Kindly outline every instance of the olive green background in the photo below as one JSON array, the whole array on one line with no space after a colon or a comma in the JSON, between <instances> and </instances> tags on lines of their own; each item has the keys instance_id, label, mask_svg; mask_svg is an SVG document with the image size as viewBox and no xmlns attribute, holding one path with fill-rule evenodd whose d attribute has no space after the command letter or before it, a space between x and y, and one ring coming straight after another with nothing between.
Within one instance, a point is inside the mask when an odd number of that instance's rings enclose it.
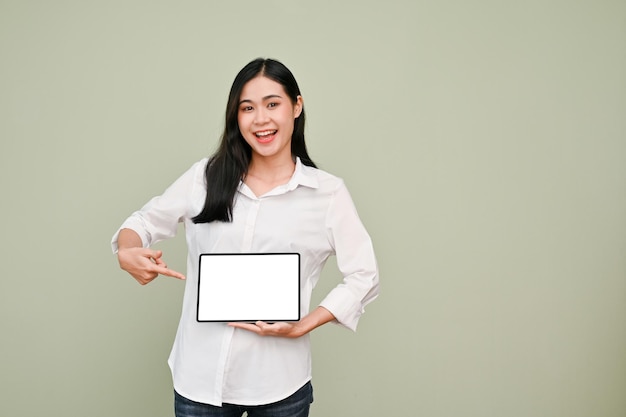
<instances>
[{"instance_id":1,"label":"olive green background","mask_svg":"<svg viewBox=\"0 0 626 417\"><path fill-rule=\"evenodd\" d=\"M173 415L171 381L166 362L178 320L183 284L165 277L143 288L119 269L108 242L123 218L166 187L194 162L213 151L220 133L228 89L237 71L256 56L279 58L294 72L303 92L307 114L307 142L318 166L345 179L375 244L381 272L382 296L368 308L356 334L329 324L313 333L315 400L311 416L623 417L626 411L626 2L605 0L443 1L46 1L0 1L0 184L2 189L0 267L0 416L150 417ZM161 245L172 268L184 269L185 241L180 237ZM315 295L318 300L340 279L332 260Z\"/></svg>"}]
</instances>

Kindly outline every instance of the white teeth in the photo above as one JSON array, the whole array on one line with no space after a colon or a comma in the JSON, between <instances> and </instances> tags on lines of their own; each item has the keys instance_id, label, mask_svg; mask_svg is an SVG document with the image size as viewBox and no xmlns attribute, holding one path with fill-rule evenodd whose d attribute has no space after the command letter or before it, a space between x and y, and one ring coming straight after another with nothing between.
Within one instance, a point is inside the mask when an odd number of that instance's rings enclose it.
<instances>
[{"instance_id":1,"label":"white teeth","mask_svg":"<svg viewBox=\"0 0 626 417\"><path fill-rule=\"evenodd\" d=\"M269 131L258 132L254 134L258 137L262 137L270 135L275 133L277 131L275 130L267 130Z\"/></svg>"}]
</instances>

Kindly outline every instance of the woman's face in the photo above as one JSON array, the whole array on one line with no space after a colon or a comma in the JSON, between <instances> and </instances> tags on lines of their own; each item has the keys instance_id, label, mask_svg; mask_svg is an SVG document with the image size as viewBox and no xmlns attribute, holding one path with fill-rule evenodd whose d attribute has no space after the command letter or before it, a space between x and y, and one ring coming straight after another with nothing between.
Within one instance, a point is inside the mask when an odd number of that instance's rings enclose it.
<instances>
[{"instance_id":1,"label":"woman's face","mask_svg":"<svg viewBox=\"0 0 626 417\"><path fill-rule=\"evenodd\" d=\"M302 99L299 95L295 104L292 102L281 84L263 76L259 76L247 82L242 90L239 102L238 113L238 122L240 131L243 137L252 149L252 158L262 158L276 160L291 159L291 140L294 127L294 121L301 113L303 104Z\"/></svg>"}]
</instances>

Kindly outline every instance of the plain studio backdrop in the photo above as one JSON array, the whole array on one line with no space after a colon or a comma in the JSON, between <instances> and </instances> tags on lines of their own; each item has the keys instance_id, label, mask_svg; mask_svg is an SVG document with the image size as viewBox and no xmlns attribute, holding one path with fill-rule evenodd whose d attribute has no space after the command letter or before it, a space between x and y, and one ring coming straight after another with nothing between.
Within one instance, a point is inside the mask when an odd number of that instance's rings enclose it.
<instances>
[{"instance_id":1,"label":"plain studio backdrop","mask_svg":"<svg viewBox=\"0 0 626 417\"><path fill-rule=\"evenodd\" d=\"M626 2L606 0L348 1L48 1L0 0L0 171L2 223L0 301L0 416L164 417L173 415L171 381L166 362L179 316L183 283L164 277L143 288L119 268L108 244L124 218L159 193L191 165L214 150L221 132L228 90L239 68L258 56L279 58L293 71L301 87L307 113L307 139L311 155L320 167L344 178L374 242L381 270L382 296L369 306L356 334L330 324L313 333L315 400L311 416L624 417L626 410ZM186 249L182 233L161 246L171 267L184 270ZM341 279L331 258L314 297L318 300Z\"/></svg>"}]
</instances>

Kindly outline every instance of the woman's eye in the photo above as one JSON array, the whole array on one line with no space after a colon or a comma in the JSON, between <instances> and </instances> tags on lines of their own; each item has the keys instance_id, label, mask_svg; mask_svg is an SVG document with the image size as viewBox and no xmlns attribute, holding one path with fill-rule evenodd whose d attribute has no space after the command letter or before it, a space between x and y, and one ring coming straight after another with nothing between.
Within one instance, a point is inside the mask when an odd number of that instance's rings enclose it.
<instances>
[{"instance_id":1,"label":"woman's eye","mask_svg":"<svg viewBox=\"0 0 626 417\"><path fill-rule=\"evenodd\" d=\"M244 106L246 107L242 107L241 110L242 111L247 112L252 111L253 108L250 106Z\"/></svg>"},{"instance_id":2,"label":"woman's eye","mask_svg":"<svg viewBox=\"0 0 626 417\"><path fill-rule=\"evenodd\" d=\"M268 106L269 108L273 108L278 106L279 103L271 102L273 103L269 103Z\"/></svg>"}]
</instances>

